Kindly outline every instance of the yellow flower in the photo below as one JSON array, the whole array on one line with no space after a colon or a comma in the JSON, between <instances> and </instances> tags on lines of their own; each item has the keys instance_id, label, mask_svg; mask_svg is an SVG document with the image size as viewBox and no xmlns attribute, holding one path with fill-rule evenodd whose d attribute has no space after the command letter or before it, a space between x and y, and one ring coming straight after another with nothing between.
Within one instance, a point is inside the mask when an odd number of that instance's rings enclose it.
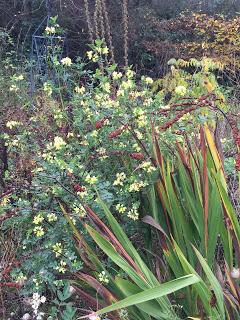
<instances>
[{"instance_id":1,"label":"yellow flower","mask_svg":"<svg viewBox=\"0 0 240 320\"><path fill-rule=\"evenodd\" d=\"M84 86L78 87L79 86L75 87L75 92L79 94L84 94L86 90Z\"/></svg>"},{"instance_id":2,"label":"yellow flower","mask_svg":"<svg viewBox=\"0 0 240 320\"><path fill-rule=\"evenodd\" d=\"M39 214L35 216L33 220L33 224L37 225L41 223L42 223L42 222L44 219L43 215L40 213Z\"/></svg>"},{"instance_id":3,"label":"yellow flower","mask_svg":"<svg viewBox=\"0 0 240 320\"><path fill-rule=\"evenodd\" d=\"M120 96L124 96L125 93L123 89L119 89L117 92L117 94L118 98Z\"/></svg>"},{"instance_id":4,"label":"yellow flower","mask_svg":"<svg viewBox=\"0 0 240 320\"><path fill-rule=\"evenodd\" d=\"M136 182L132 183L129 187L129 192L139 192L141 188L145 187L147 185L142 181L140 182Z\"/></svg>"},{"instance_id":5,"label":"yellow flower","mask_svg":"<svg viewBox=\"0 0 240 320\"><path fill-rule=\"evenodd\" d=\"M81 204L77 206L74 206L73 211L74 209L74 213L78 215L82 218L84 218L86 216L86 212L83 206Z\"/></svg>"},{"instance_id":6,"label":"yellow flower","mask_svg":"<svg viewBox=\"0 0 240 320\"><path fill-rule=\"evenodd\" d=\"M112 76L113 80L117 80L121 78L122 77L122 73L120 72L116 72L115 70L112 74Z\"/></svg>"},{"instance_id":7,"label":"yellow flower","mask_svg":"<svg viewBox=\"0 0 240 320\"><path fill-rule=\"evenodd\" d=\"M102 85L102 89L106 91L107 93L111 93L110 92L111 87L109 82L104 83Z\"/></svg>"},{"instance_id":8,"label":"yellow flower","mask_svg":"<svg viewBox=\"0 0 240 320\"><path fill-rule=\"evenodd\" d=\"M72 62L71 58L67 57L63 58L61 61L62 65L69 66L73 65L72 64Z\"/></svg>"},{"instance_id":9,"label":"yellow flower","mask_svg":"<svg viewBox=\"0 0 240 320\"><path fill-rule=\"evenodd\" d=\"M15 85L11 85L9 89L11 92L15 92L19 91L19 87L18 87Z\"/></svg>"},{"instance_id":10,"label":"yellow flower","mask_svg":"<svg viewBox=\"0 0 240 320\"><path fill-rule=\"evenodd\" d=\"M205 86L208 92L212 92L215 88L215 85L211 83L207 78L204 82L204 86Z\"/></svg>"},{"instance_id":11,"label":"yellow flower","mask_svg":"<svg viewBox=\"0 0 240 320\"><path fill-rule=\"evenodd\" d=\"M80 145L84 146L88 146L89 144L90 143L86 140L84 140L80 142Z\"/></svg>"},{"instance_id":12,"label":"yellow flower","mask_svg":"<svg viewBox=\"0 0 240 320\"><path fill-rule=\"evenodd\" d=\"M99 55L97 53L93 55L92 60L93 62L97 62L99 58Z\"/></svg>"},{"instance_id":13,"label":"yellow flower","mask_svg":"<svg viewBox=\"0 0 240 320\"><path fill-rule=\"evenodd\" d=\"M184 96L186 94L187 90L188 89L184 86L180 85L181 86L177 86L175 89L175 93L181 96Z\"/></svg>"},{"instance_id":14,"label":"yellow flower","mask_svg":"<svg viewBox=\"0 0 240 320\"><path fill-rule=\"evenodd\" d=\"M86 56L87 54L87 56L90 61L93 57L93 51L87 51Z\"/></svg>"},{"instance_id":15,"label":"yellow flower","mask_svg":"<svg viewBox=\"0 0 240 320\"><path fill-rule=\"evenodd\" d=\"M54 34L56 31L55 27L48 27L48 25L45 29L46 34Z\"/></svg>"},{"instance_id":16,"label":"yellow flower","mask_svg":"<svg viewBox=\"0 0 240 320\"><path fill-rule=\"evenodd\" d=\"M102 147L101 146L98 150L97 148L97 153L98 151L99 155L104 156L106 155L106 149Z\"/></svg>"},{"instance_id":17,"label":"yellow flower","mask_svg":"<svg viewBox=\"0 0 240 320\"><path fill-rule=\"evenodd\" d=\"M103 283L109 284L107 283L109 283L109 279L105 271L101 271L103 272L99 273L98 277L100 282Z\"/></svg>"},{"instance_id":18,"label":"yellow flower","mask_svg":"<svg viewBox=\"0 0 240 320\"><path fill-rule=\"evenodd\" d=\"M47 217L49 222L53 222L57 221L57 217L56 214L52 213L48 214Z\"/></svg>"},{"instance_id":19,"label":"yellow flower","mask_svg":"<svg viewBox=\"0 0 240 320\"><path fill-rule=\"evenodd\" d=\"M152 164L150 161L147 161L143 162L140 166L142 169L148 173L150 173L156 170L156 169Z\"/></svg>"},{"instance_id":20,"label":"yellow flower","mask_svg":"<svg viewBox=\"0 0 240 320\"><path fill-rule=\"evenodd\" d=\"M146 116L144 115L140 116L139 116L136 121L138 125L140 128L148 126L147 125L148 121Z\"/></svg>"},{"instance_id":21,"label":"yellow flower","mask_svg":"<svg viewBox=\"0 0 240 320\"><path fill-rule=\"evenodd\" d=\"M135 221L139 219L139 214L136 206L133 206L131 210L128 212L127 216L131 219Z\"/></svg>"},{"instance_id":22,"label":"yellow flower","mask_svg":"<svg viewBox=\"0 0 240 320\"><path fill-rule=\"evenodd\" d=\"M3 198L1 202L0 201L0 206L6 206L10 201L8 197L6 196L4 197Z\"/></svg>"},{"instance_id":23,"label":"yellow flower","mask_svg":"<svg viewBox=\"0 0 240 320\"><path fill-rule=\"evenodd\" d=\"M132 78L134 75L134 71L133 71L130 69L128 69L126 73L127 78Z\"/></svg>"},{"instance_id":24,"label":"yellow flower","mask_svg":"<svg viewBox=\"0 0 240 320\"><path fill-rule=\"evenodd\" d=\"M134 143L133 146L134 150L138 152L142 151L141 150L141 148L138 143Z\"/></svg>"},{"instance_id":25,"label":"yellow flower","mask_svg":"<svg viewBox=\"0 0 240 320\"><path fill-rule=\"evenodd\" d=\"M60 265L56 267L56 271L57 270L61 273L65 273L66 271L66 265L67 265L65 261L61 260L60 263Z\"/></svg>"},{"instance_id":26,"label":"yellow flower","mask_svg":"<svg viewBox=\"0 0 240 320\"><path fill-rule=\"evenodd\" d=\"M24 76L22 74L20 75L15 77L16 82L17 81L21 81L24 80Z\"/></svg>"},{"instance_id":27,"label":"yellow flower","mask_svg":"<svg viewBox=\"0 0 240 320\"><path fill-rule=\"evenodd\" d=\"M121 85L121 88L125 90L127 90L133 87L133 83L132 80L126 80L128 81L123 81Z\"/></svg>"},{"instance_id":28,"label":"yellow flower","mask_svg":"<svg viewBox=\"0 0 240 320\"><path fill-rule=\"evenodd\" d=\"M146 84L152 84L153 83L153 79L150 77L146 77L145 80Z\"/></svg>"},{"instance_id":29,"label":"yellow flower","mask_svg":"<svg viewBox=\"0 0 240 320\"><path fill-rule=\"evenodd\" d=\"M17 126L23 123L17 121L11 120L13 121L9 121L6 123L6 127L10 129L12 129L12 128Z\"/></svg>"},{"instance_id":30,"label":"yellow flower","mask_svg":"<svg viewBox=\"0 0 240 320\"><path fill-rule=\"evenodd\" d=\"M33 231L37 237L39 237L43 236L45 232L44 231L43 227L41 226L36 226L33 230Z\"/></svg>"},{"instance_id":31,"label":"yellow flower","mask_svg":"<svg viewBox=\"0 0 240 320\"><path fill-rule=\"evenodd\" d=\"M91 137L96 138L97 138L98 134L98 131L97 130L93 130L91 133Z\"/></svg>"},{"instance_id":32,"label":"yellow flower","mask_svg":"<svg viewBox=\"0 0 240 320\"><path fill-rule=\"evenodd\" d=\"M56 149L59 150L63 148L66 144L66 143L61 137L57 136L54 138L54 144L53 144Z\"/></svg>"},{"instance_id":33,"label":"yellow flower","mask_svg":"<svg viewBox=\"0 0 240 320\"><path fill-rule=\"evenodd\" d=\"M74 133L73 132L69 132L67 135L67 139L68 138L74 137Z\"/></svg>"},{"instance_id":34,"label":"yellow flower","mask_svg":"<svg viewBox=\"0 0 240 320\"><path fill-rule=\"evenodd\" d=\"M43 86L44 93L45 91L47 95L50 96L52 95L52 90L53 92L51 84L47 82L46 81L43 85Z\"/></svg>"},{"instance_id":35,"label":"yellow flower","mask_svg":"<svg viewBox=\"0 0 240 320\"><path fill-rule=\"evenodd\" d=\"M62 244L60 242L56 243L56 244L52 246L53 250L54 254L55 252L56 257L60 256L62 253Z\"/></svg>"},{"instance_id":36,"label":"yellow flower","mask_svg":"<svg viewBox=\"0 0 240 320\"><path fill-rule=\"evenodd\" d=\"M114 186L119 186L117 185L123 186L123 183L126 178L126 174L123 172L119 173L116 174L116 179L113 183Z\"/></svg>"},{"instance_id":37,"label":"yellow flower","mask_svg":"<svg viewBox=\"0 0 240 320\"><path fill-rule=\"evenodd\" d=\"M85 181L91 185L96 184L98 182L98 178L95 176L90 176L90 174L88 174L85 179Z\"/></svg>"},{"instance_id":38,"label":"yellow flower","mask_svg":"<svg viewBox=\"0 0 240 320\"><path fill-rule=\"evenodd\" d=\"M104 47L103 49L102 47L102 54L106 55L110 52L109 51L108 47Z\"/></svg>"},{"instance_id":39,"label":"yellow flower","mask_svg":"<svg viewBox=\"0 0 240 320\"><path fill-rule=\"evenodd\" d=\"M127 209L123 204L117 204L116 206L116 210L120 213L125 213Z\"/></svg>"}]
</instances>

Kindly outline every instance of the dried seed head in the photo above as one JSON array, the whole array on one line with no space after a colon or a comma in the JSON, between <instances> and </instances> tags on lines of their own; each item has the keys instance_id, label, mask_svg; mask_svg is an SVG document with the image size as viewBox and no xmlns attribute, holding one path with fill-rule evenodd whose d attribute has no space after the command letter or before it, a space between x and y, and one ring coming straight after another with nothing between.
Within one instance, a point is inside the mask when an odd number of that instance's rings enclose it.
<instances>
[{"instance_id":1,"label":"dried seed head","mask_svg":"<svg viewBox=\"0 0 240 320\"><path fill-rule=\"evenodd\" d=\"M144 154L140 153L130 153L130 157L137 160L140 160L144 158Z\"/></svg>"}]
</instances>

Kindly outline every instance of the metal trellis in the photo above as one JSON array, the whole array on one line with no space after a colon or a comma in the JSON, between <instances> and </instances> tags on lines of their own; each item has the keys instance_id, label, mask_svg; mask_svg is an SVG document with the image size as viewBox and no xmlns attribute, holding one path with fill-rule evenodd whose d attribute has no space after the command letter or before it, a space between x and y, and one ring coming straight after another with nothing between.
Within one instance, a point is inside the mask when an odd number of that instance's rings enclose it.
<instances>
[{"instance_id":1,"label":"metal trellis","mask_svg":"<svg viewBox=\"0 0 240 320\"><path fill-rule=\"evenodd\" d=\"M54 70L49 63L49 58L50 54L55 56L58 61L60 61L63 54L67 49L66 43L66 39L65 35L61 35L53 34L47 35L44 30L51 25L52 13L52 5L50 0L46 0L46 7L47 15L42 21L32 35L31 62L31 93L34 92L37 85L40 85L47 80L55 81L56 74Z\"/></svg>"}]
</instances>

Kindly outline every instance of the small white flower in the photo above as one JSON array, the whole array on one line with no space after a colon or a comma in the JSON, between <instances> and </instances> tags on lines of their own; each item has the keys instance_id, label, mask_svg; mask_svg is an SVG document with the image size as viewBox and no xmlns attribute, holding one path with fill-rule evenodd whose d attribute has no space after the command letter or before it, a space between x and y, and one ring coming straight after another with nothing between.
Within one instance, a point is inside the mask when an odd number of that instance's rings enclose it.
<instances>
[{"instance_id":1,"label":"small white flower","mask_svg":"<svg viewBox=\"0 0 240 320\"><path fill-rule=\"evenodd\" d=\"M23 315L22 320L30 320L31 318L30 314L28 313L27 313Z\"/></svg>"},{"instance_id":2,"label":"small white flower","mask_svg":"<svg viewBox=\"0 0 240 320\"><path fill-rule=\"evenodd\" d=\"M37 315L36 320L42 320L45 318L43 318L45 314L46 313L41 312Z\"/></svg>"},{"instance_id":3,"label":"small white flower","mask_svg":"<svg viewBox=\"0 0 240 320\"><path fill-rule=\"evenodd\" d=\"M35 301L39 300L40 298L40 297L39 293L33 293L33 295L32 299Z\"/></svg>"},{"instance_id":4,"label":"small white flower","mask_svg":"<svg viewBox=\"0 0 240 320\"><path fill-rule=\"evenodd\" d=\"M238 268L233 268L231 271L231 277L235 279L239 279L240 277L240 269Z\"/></svg>"},{"instance_id":5,"label":"small white flower","mask_svg":"<svg viewBox=\"0 0 240 320\"><path fill-rule=\"evenodd\" d=\"M70 294L72 294L76 293L76 289L72 286L70 286L69 289Z\"/></svg>"}]
</instances>

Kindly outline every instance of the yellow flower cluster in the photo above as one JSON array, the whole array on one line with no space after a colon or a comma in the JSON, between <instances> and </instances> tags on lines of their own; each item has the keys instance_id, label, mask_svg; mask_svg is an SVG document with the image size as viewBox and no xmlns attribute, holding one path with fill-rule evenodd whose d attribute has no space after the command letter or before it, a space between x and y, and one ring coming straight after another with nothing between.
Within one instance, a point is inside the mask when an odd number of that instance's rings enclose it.
<instances>
[{"instance_id":1,"label":"yellow flower cluster","mask_svg":"<svg viewBox=\"0 0 240 320\"><path fill-rule=\"evenodd\" d=\"M11 93L12 92L16 92L19 91L19 87L17 85L13 84L14 85L11 85L9 89Z\"/></svg>"},{"instance_id":2,"label":"yellow flower cluster","mask_svg":"<svg viewBox=\"0 0 240 320\"><path fill-rule=\"evenodd\" d=\"M175 92L177 95L184 96L186 94L187 90L188 89L184 86L180 85L175 88Z\"/></svg>"},{"instance_id":3,"label":"yellow flower cluster","mask_svg":"<svg viewBox=\"0 0 240 320\"><path fill-rule=\"evenodd\" d=\"M66 271L66 265L67 265L65 261L63 260L61 260L60 263L60 265L56 267L56 271L57 269L59 273L65 273Z\"/></svg>"},{"instance_id":4,"label":"yellow flower cluster","mask_svg":"<svg viewBox=\"0 0 240 320\"><path fill-rule=\"evenodd\" d=\"M113 183L114 186L123 186L124 181L126 178L126 174L123 172L119 173L117 173L116 176L116 178L114 182Z\"/></svg>"},{"instance_id":5,"label":"yellow flower cluster","mask_svg":"<svg viewBox=\"0 0 240 320\"><path fill-rule=\"evenodd\" d=\"M116 209L120 214L121 212L121 214L126 212L127 208L122 204L118 204L116 205Z\"/></svg>"},{"instance_id":6,"label":"yellow flower cluster","mask_svg":"<svg viewBox=\"0 0 240 320\"><path fill-rule=\"evenodd\" d=\"M0 203L0 206L6 206L10 201L8 197L9 196L4 196L6 197L3 197Z\"/></svg>"},{"instance_id":7,"label":"yellow flower cluster","mask_svg":"<svg viewBox=\"0 0 240 320\"><path fill-rule=\"evenodd\" d=\"M43 91L48 95L46 96L51 96L53 91L52 88L51 84L49 82L45 82L43 85Z\"/></svg>"},{"instance_id":8,"label":"yellow flower cluster","mask_svg":"<svg viewBox=\"0 0 240 320\"><path fill-rule=\"evenodd\" d=\"M134 116L136 117L136 121L139 127L141 128L146 126L148 122L147 119L146 114L145 116L145 112L144 110L140 108L136 108L134 111Z\"/></svg>"},{"instance_id":9,"label":"yellow flower cluster","mask_svg":"<svg viewBox=\"0 0 240 320\"><path fill-rule=\"evenodd\" d=\"M118 80L122 78L123 74L121 72L117 72L115 70L112 74L113 81L114 80Z\"/></svg>"},{"instance_id":10,"label":"yellow flower cluster","mask_svg":"<svg viewBox=\"0 0 240 320\"><path fill-rule=\"evenodd\" d=\"M133 183L129 186L129 192L139 192L141 188L145 187L146 185L143 181L137 182L137 181Z\"/></svg>"},{"instance_id":11,"label":"yellow flower cluster","mask_svg":"<svg viewBox=\"0 0 240 320\"><path fill-rule=\"evenodd\" d=\"M45 232L44 231L43 227L41 226L36 226L33 230L34 234L38 237L39 237L43 236Z\"/></svg>"},{"instance_id":12,"label":"yellow flower cluster","mask_svg":"<svg viewBox=\"0 0 240 320\"><path fill-rule=\"evenodd\" d=\"M153 79L150 77L141 76L143 77L140 79L148 85L152 84L153 83Z\"/></svg>"},{"instance_id":13,"label":"yellow flower cluster","mask_svg":"<svg viewBox=\"0 0 240 320\"><path fill-rule=\"evenodd\" d=\"M132 206L134 207L128 212L127 216L131 219L135 221L139 219L139 214L136 206Z\"/></svg>"},{"instance_id":14,"label":"yellow flower cluster","mask_svg":"<svg viewBox=\"0 0 240 320\"><path fill-rule=\"evenodd\" d=\"M9 121L6 123L6 127L10 129L12 129L17 126L23 124L21 122L12 120L13 121Z\"/></svg>"},{"instance_id":15,"label":"yellow flower cluster","mask_svg":"<svg viewBox=\"0 0 240 320\"><path fill-rule=\"evenodd\" d=\"M133 78L134 74L135 74L133 70L129 69L128 69L126 73L127 78Z\"/></svg>"},{"instance_id":16,"label":"yellow flower cluster","mask_svg":"<svg viewBox=\"0 0 240 320\"><path fill-rule=\"evenodd\" d=\"M126 90L130 89L134 86L134 82L132 80L128 79L127 81L122 81L120 88L121 91L121 89Z\"/></svg>"},{"instance_id":17,"label":"yellow flower cluster","mask_svg":"<svg viewBox=\"0 0 240 320\"><path fill-rule=\"evenodd\" d=\"M21 74L19 76L15 76L14 79L16 81L20 81L24 80L24 76Z\"/></svg>"},{"instance_id":18,"label":"yellow flower cluster","mask_svg":"<svg viewBox=\"0 0 240 320\"><path fill-rule=\"evenodd\" d=\"M58 150L59 150L63 148L66 144L66 143L61 137L57 136L54 138L54 142L53 145L57 151Z\"/></svg>"},{"instance_id":19,"label":"yellow flower cluster","mask_svg":"<svg viewBox=\"0 0 240 320\"><path fill-rule=\"evenodd\" d=\"M106 149L102 147L101 147L97 149L98 154L103 158L107 158L108 156L106 154Z\"/></svg>"},{"instance_id":20,"label":"yellow flower cluster","mask_svg":"<svg viewBox=\"0 0 240 320\"><path fill-rule=\"evenodd\" d=\"M111 91L111 87L109 82L104 82L106 83L102 83L101 86L104 91L108 93L112 92Z\"/></svg>"},{"instance_id":21,"label":"yellow flower cluster","mask_svg":"<svg viewBox=\"0 0 240 320\"><path fill-rule=\"evenodd\" d=\"M85 179L85 181L91 185L93 185L97 183L98 182L98 178L95 176L90 176L90 174L88 174Z\"/></svg>"},{"instance_id":22,"label":"yellow flower cluster","mask_svg":"<svg viewBox=\"0 0 240 320\"><path fill-rule=\"evenodd\" d=\"M75 92L78 94L84 94L86 90L84 86L78 87L80 86L76 86L75 88Z\"/></svg>"},{"instance_id":23,"label":"yellow flower cluster","mask_svg":"<svg viewBox=\"0 0 240 320\"><path fill-rule=\"evenodd\" d=\"M57 221L57 217L56 214L52 213L48 214L47 217L49 222L53 222Z\"/></svg>"},{"instance_id":24,"label":"yellow flower cluster","mask_svg":"<svg viewBox=\"0 0 240 320\"><path fill-rule=\"evenodd\" d=\"M54 28L53 26L51 27L47 26L45 29L45 33L49 35L51 34L55 34L56 32L55 26Z\"/></svg>"},{"instance_id":25,"label":"yellow flower cluster","mask_svg":"<svg viewBox=\"0 0 240 320\"><path fill-rule=\"evenodd\" d=\"M103 283L108 284L109 283L109 279L105 271L101 271L103 272L99 273L98 277L100 282Z\"/></svg>"},{"instance_id":26,"label":"yellow flower cluster","mask_svg":"<svg viewBox=\"0 0 240 320\"><path fill-rule=\"evenodd\" d=\"M79 217L84 218L86 216L86 212L83 206L80 204L81 205L74 206L73 211L74 209L74 213L78 215Z\"/></svg>"},{"instance_id":27,"label":"yellow flower cluster","mask_svg":"<svg viewBox=\"0 0 240 320\"><path fill-rule=\"evenodd\" d=\"M152 165L153 164L149 161L144 161L146 162L141 163L140 168L141 168L148 173L151 173L157 169Z\"/></svg>"},{"instance_id":28,"label":"yellow flower cluster","mask_svg":"<svg viewBox=\"0 0 240 320\"><path fill-rule=\"evenodd\" d=\"M39 214L35 216L33 220L33 224L37 225L41 223L42 223L42 222L44 219L43 215L41 214L43 213L39 213Z\"/></svg>"},{"instance_id":29,"label":"yellow flower cluster","mask_svg":"<svg viewBox=\"0 0 240 320\"><path fill-rule=\"evenodd\" d=\"M67 66L71 66L72 65L72 61L71 58L67 57L66 57L62 59L61 60L62 65Z\"/></svg>"},{"instance_id":30,"label":"yellow flower cluster","mask_svg":"<svg viewBox=\"0 0 240 320\"><path fill-rule=\"evenodd\" d=\"M62 245L59 241L57 244L56 242L56 244L52 246L53 250L54 254L55 252L56 257L60 256L61 255L63 250Z\"/></svg>"}]
</instances>

